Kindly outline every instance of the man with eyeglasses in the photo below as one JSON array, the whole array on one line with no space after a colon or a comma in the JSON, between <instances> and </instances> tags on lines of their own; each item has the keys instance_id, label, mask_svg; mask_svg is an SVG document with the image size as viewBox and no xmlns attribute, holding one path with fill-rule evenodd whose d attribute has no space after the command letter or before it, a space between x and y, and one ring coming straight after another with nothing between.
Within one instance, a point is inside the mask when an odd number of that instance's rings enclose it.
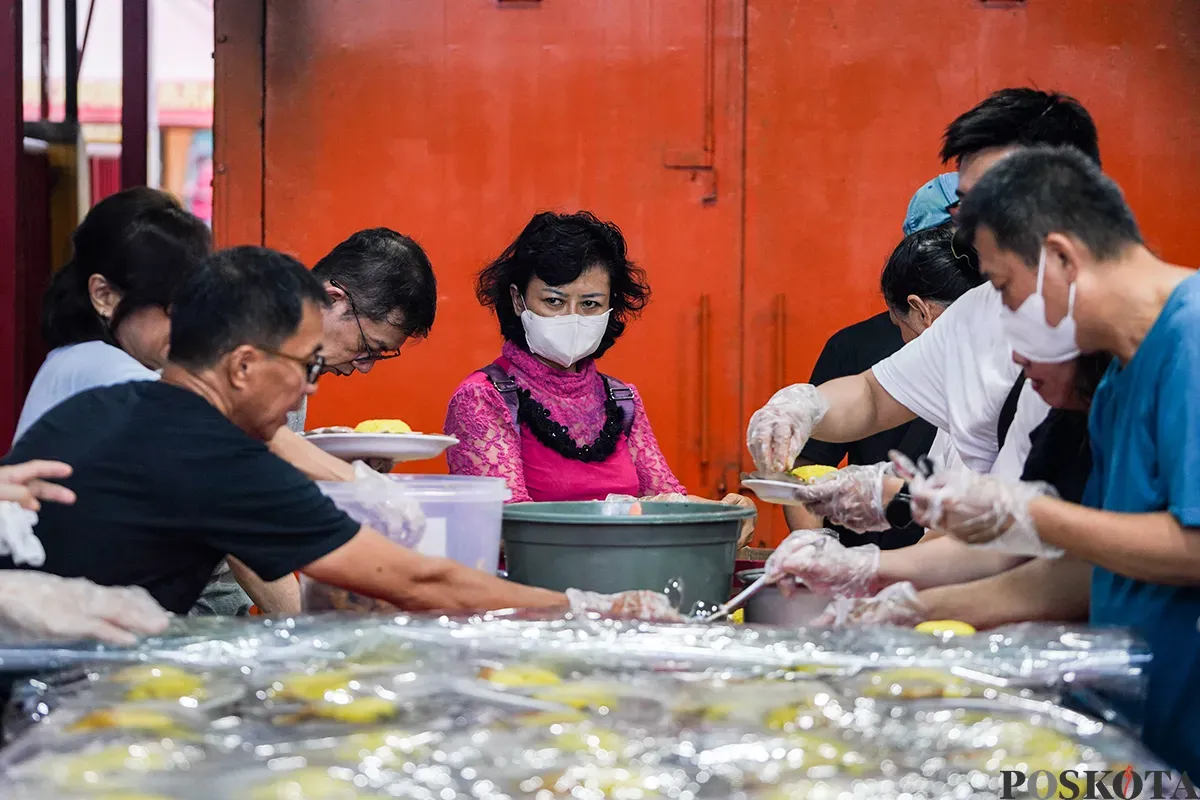
<instances>
[{"instance_id":1,"label":"man with eyeglasses","mask_svg":"<svg viewBox=\"0 0 1200 800\"><path fill-rule=\"evenodd\" d=\"M377 362L397 357L406 341L427 337L434 322L437 298L436 280L429 259L416 241L393 230L381 227L357 231L317 262L312 271L323 283L330 304L323 312L323 371L347 377L354 372L368 373ZM304 431L306 408L303 404L298 411L289 415L288 427L297 432Z\"/></svg>"},{"instance_id":2,"label":"man with eyeglasses","mask_svg":"<svg viewBox=\"0 0 1200 800\"><path fill-rule=\"evenodd\" d=\"M72 465L72 473L61 481L77 498L75 505L43 505L37 532L46 554L41 570L65 577L83 577L102 586L141 586L168 611L184 614L193 606L219 562L231 555L268 582L300 571L324 583L412 610L468 611L517 607L587 611L650 619L680 619L660 592L627 592L616 595L550 591L511 583L442 558L428 557L394 543L340 511L307 476L266 447L326 367L323 317L331 302L327 287L295 259L260 247L240 247L214 254L184 282L173 305L169 358L160 380L125 383L79 393L43 415L18 441L3 463L47 459ZM11 559L0 558L0 569L13 567Z\"/></svg>"}]
</instances>

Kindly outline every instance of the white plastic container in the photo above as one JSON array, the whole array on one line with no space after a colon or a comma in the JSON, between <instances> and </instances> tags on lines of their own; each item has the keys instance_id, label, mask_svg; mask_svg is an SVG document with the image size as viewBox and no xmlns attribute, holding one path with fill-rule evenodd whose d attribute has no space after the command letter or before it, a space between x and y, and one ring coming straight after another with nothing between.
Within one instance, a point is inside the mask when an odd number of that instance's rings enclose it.
<instances>
[{"instance_id":1,"label":"white plastic container","mask_svg":"<svg viewBox=\"0 0 1200 800\"><path fill-rule=\"evenodd\" d=\"M392 540L427 555L446 557L473 568L495 573L499 559L503 505L511 497L511 492L501 478L436 475L388 475L393 487L384 482L354 483L319 482L318 486L336 505L361 524L369 525ZM406 509L415 500L425 518L424 530L407 518Z\"/></svg>"},{"instance_id":2,"label":"white plastic container","mask_svg":"<svg viewBox=\"0 0 1200 800\"><path fill-rule=\"evenodd\" d=\"M426 518L425 533L416 549L423 554L446 557L470 567L494 574L499 562L503 508L512 495L502 478L443 475L390 475L389 477L403 487L407 495L417 500Z\"/></svg>"}]
</instances>

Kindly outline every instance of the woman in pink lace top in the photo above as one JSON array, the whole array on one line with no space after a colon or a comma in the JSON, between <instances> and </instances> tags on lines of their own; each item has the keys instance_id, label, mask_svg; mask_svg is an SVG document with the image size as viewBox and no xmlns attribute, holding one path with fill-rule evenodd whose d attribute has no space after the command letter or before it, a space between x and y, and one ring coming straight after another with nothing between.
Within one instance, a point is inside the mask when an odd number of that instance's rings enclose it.
<instances>
[{"instance_id":1,"label":"woman in pink lace top","mask_svg":"<svg viewBox=\"0 0 1200 800\"><path fill-rule=\"evenodd\" d=\"M644 272L627 258L625 241L617 227L586 212L566 215L547 212L538 213L506 251L480 274L477 297L496 313L505 342L499 360L466 378L451 399L444 431L461 441L447 453L451 473L503 477L513 493L513 501L562 501L603 499L612 494L640 497L674 494L679 501L686 491L669 467L656 440L637 390L598 372L596 362L624 332L627 322L641 311L650 295Z\"/></svg>"}]
</instances>

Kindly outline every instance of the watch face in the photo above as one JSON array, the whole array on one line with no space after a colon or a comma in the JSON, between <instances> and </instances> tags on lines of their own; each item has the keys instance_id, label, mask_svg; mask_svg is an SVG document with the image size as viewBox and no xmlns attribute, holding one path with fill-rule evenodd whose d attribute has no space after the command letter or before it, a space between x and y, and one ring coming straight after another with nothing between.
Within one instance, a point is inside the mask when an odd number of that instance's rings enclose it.
<instances>
[{"instance_id":1,"label":"watch face","mask_svg":"<svg viewBox=\"0 0 1200 800\"><path fill-rule=\"evenodd\" d=\"M887 506L885 510L885 519L894 528L903 528L908 526L913 520L910 502L909 486L906 481Z\"/></svg>"}]
</instances>

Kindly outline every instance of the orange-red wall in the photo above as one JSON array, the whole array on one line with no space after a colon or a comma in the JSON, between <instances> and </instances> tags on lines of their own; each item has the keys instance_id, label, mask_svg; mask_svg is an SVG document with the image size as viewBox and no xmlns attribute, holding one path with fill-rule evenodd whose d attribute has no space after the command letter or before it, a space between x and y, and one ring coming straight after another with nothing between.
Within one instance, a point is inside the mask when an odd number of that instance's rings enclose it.
<instances>
[{"instance_id":1,"label":"orange-red wall","mask_svg":"<svg viewBox=\"0 0 1200 800\"><path fill-rule=\"evenodd\" d=\"M216 227L221 242L262 241L312 262L352 231L384 224L415 236L427 248L441 282L439 317L431 339L364 377L326 378L311 406L310 424L354 423L366 417L401 416L423 430L438 430L449 394L466 373L494 358L499 342L494 323L473 299L473 274L512 239L535 209L588 208L619 223L653 282L654 301L601 367L640 387L666 455L693 492L712 495L737 484L745 419L783 382L804 381L827 335L882 308L876 281L913 189L941 169L935 155L947 121L997 87L1025 84L1074 93L1098 119L1106 167L1125 187L1151 244L1172 260L1200 263L1200 231L1188 224L1200 202L1200 7L1191 0L1030 0L1026 3L927 0L266 0L265 10L243 0L217 0ZM768 540L783 533L776 514L761 529Z\"/></svg>"}]
</instances>

